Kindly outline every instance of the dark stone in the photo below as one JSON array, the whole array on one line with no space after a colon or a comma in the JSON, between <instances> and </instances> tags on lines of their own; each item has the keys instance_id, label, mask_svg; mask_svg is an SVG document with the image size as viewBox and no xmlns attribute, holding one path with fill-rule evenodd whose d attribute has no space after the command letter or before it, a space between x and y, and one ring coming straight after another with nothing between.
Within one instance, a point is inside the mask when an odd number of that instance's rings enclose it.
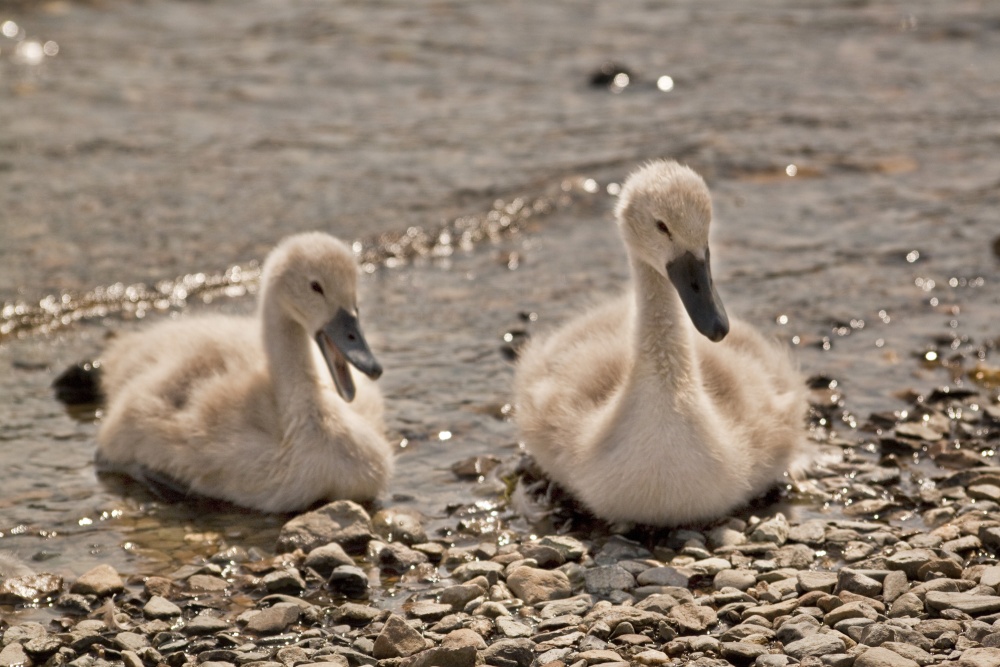
<instances>
[{"instance_id":1,"label":"dark stone","mask_svg":"<svg viewBox=\"0 0 1000 667\"><path fill-rule=\"evenodd\" d=\"M486 663L500 667L530 667L533 660L535 643L530 639L501 639L488 646L482 653Z\"/></svg>"},{"instance_id":2,"label":"dark stone","mask_svg":"<svg viewBox=\"0 0 1000 667\"><path fill-rule=\"evenodd\" d=\"M344 565L335 568L327 583L327 587L333 592L351 599L366 599L369 594L369 581L364 571L355 566Z\"/></svg>"}]
</instances>

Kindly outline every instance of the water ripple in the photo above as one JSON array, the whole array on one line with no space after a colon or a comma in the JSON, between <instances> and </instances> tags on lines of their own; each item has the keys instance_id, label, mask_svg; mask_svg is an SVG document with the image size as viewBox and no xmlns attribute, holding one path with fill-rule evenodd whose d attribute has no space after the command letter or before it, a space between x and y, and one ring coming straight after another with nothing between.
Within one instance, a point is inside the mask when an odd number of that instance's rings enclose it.
<instances>
[{"instance_id":1,"label":"water ripple","mask_svg":"<svg viewBox=\"0 0 1000 667\"><path fill-rule=\"evenodd\" d=\"M142 283L127 285L120 283L98 287L84 293L70 292L46 296L36 303L20 301L5 302L0 309L0 344L38 334L48 334L79 322L111 316L142 318L148 312L183 308L192 298L207 302L220 297L239 297L256 290L260 275L260 263L253 261L243 265L232 266L221 273L194 273L149 285ZM490 209L482 213L461 216L434 227L412 226L403 231L382 233L354 241L352 247L364 271L370 273L380 267L393 268L422 257L448 257L457 250L470 251L483 244L495 243L520 233L532 222L570 206L598 192L593 179L575 177L560 181L559 185L539 194L495 200Z\"/></svg>"}]
</instances>

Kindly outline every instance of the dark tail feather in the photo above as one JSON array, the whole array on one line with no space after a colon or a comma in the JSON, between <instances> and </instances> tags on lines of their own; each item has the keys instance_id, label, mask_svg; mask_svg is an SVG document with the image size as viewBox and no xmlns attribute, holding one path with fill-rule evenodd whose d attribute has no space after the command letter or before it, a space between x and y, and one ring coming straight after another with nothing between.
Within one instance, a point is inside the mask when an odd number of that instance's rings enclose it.
<instances>
[{"instance_id":1,"label":"dark tail feather","mask_svg":"<svg viewBox=\"0 0 1000 667\"><path fill-rule=\"evenodd\" d=\"M101 370L99 362L84 361L73 365L64 371L54 380L52 385L57 399L67 405L76 405L97 404L102 402L104 397L101 388Z\"/></svg>"}]
</instances>

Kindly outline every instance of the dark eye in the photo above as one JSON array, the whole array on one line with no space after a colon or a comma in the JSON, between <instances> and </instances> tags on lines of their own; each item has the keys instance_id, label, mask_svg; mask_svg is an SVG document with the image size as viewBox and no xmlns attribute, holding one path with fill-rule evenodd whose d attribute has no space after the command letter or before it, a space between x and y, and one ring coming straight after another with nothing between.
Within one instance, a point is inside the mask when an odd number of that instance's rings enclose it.
<instances>
[{"instance_id":1,"label":"dark eye","mask_svg":"<svg viewBox=\"0 0 1000 667\"><path fill-rule=\"evenodd\" d=\"M316 281L312 281L310 284L310 288L315 292L321 295L324 295L324 291L321 285Z\"/></svg>"},{"instance_id":2,"label":"dark eye","mask_svg":"<svg viewBox=\"0 0 1000 667\"><path fill-rule=\"evenodd\" d=\"M668 237L672 236L670 231L666 223L660 220L656 220L656 226L659 231L667 235Z\"/></svg>"}]
</instances>

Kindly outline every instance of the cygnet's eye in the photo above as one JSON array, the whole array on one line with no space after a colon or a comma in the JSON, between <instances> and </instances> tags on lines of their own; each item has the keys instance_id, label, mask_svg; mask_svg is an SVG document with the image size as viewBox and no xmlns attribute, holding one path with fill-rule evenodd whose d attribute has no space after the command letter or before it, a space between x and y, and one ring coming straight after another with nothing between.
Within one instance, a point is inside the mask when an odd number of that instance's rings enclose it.
<instances>
[{"instance_id":1,"label":"cygnet's eye","mask_svg":"<svg viewBox=\"0 0 1000 667\"><path fill-rule=\"evenodd\" d=\"M666 223L660 220L656 220L656 226L658 230L662 233L666 234L667 236L672 238L672 235Z\"/></svg>"},{"instance_id":2,"label":"cygnet's eye","mask_svg":"<svg viewBox=\"0 0 1000 667\"><path fill-rule=\"evenodd\" d=\"M315 292L321 295L324 295L324 291L321 285L316 281L312 281L310 284L310 288Z\"/></svg>"}]
</instances>

